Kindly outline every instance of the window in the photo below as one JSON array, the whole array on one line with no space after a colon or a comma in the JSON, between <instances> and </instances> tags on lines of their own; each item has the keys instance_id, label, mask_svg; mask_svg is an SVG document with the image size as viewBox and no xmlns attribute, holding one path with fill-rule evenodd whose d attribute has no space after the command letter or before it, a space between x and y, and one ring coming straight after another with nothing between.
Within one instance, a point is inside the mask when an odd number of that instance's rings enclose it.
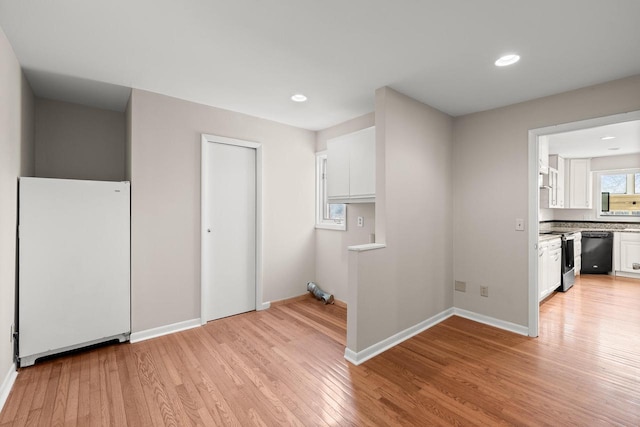
<instances>
[{"instance_id":1,"label":"window","mask_svg":"<svg viewBox=\"0 0 640 427\"><path fill-rule=\"evenodd\" d=\"M599 217L624 216L640 217L640 171L635 170L613 171L604 171L597 174L597 183L601 197L601 205L598 214Z\"/></svg>"},{"instance_id":2,"label":"window","mask_svg":"<svg viewBox=\"0 0 640 427\"><path fill-rule=\"evenodd\" d=\"M346 204L338 204L328 203L327 198L327 157L326 152L321 152L316 154L316 228L339 230L346 230Z\"/></svg>"},{"instance_id":3,"label":"window","mask_svg":"<svg viewBox=\"0 0 640 427\"><path fill-rule=\"evenodd\" d=\"M608 192L612 194L626 194L627 190L627 174L614 174L610 175L601 175L601 192Z\"/></svg>"}]
</instances>

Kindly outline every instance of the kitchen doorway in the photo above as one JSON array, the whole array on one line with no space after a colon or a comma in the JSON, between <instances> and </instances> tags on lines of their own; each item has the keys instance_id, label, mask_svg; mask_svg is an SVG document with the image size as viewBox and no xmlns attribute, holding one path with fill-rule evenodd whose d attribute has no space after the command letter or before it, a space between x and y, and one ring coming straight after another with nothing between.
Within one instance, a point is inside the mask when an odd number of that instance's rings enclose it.
<instances>
[{"instance_id":1,"label":"kitchen doorway","mask_svg":"<svg viewBox=\"0 0 640 427\"><path fill-rule=\"evenodd\" d=\"M528 250L529 266L528 275L529 279L528 288L528 314L529 336L536 338L539 334L539 312L538 265L539 212L540 207L538 174L539 176L540 145L539 141L540 137L567 132L575 131L626 122L640 120L640 111L624 113L552 126L529 130L529 151L528 206Z\"/></svg>"}]
</instances>

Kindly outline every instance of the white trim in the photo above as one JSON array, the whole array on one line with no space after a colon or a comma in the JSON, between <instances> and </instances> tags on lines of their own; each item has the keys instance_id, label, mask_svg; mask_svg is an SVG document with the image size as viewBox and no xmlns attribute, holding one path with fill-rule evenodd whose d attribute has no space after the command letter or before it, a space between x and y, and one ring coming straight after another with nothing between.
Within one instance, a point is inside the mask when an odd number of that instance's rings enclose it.
<instances>
[{"instance_id":1,"label":"white trim","mask_svg":"<svg viewBox=\"0 0 640 427\"><path fill-rule=\"evenodd\" d=\"M327 157L327 150L315 153L315 228L320 229L342 231L346 231L347 215L347 206L345 203L345 219L341 222L337 222L324 219L324 210L326 206L324 198L322 170L321 166L323 162ZM344 204L340 200L333 203Z\"/></svg>"},{"instance_id":2,"label":"white trim","mask_svg":"<svg viewBox=\"0 0 640 427\"><path fill-rule=\"evenodd\" d=\"M391 348L416 335L428 329L446 319L450 317L454 314L454 309L450 308L434 316L389 337L359 352L355 352L347 348L344 356L346 360L355 365L359 365Z\"/></svg>"},{"instance_id":3,"label":"white trim","mask_svg":"<svg viewBox=\"0 0 640 427\"><path fill-rule=\"evenodd\" d=\"M330 230L345 231L346 229L346 220L345 223L316 223L315 228L318 229Z\"/></svg>"},{"instance_id":4,"label":"white trim","mask_svg":"<svg viewBox=\"0 0 640 427\"><path fill-rule=\"evenodd\" d=\"M201 319L193 319L189 320L154 328L137 332L130 333L130 342L134 343L158 337L182 331L201 326Z\"/></svg>"},{"instance_id":5,"label":"white trim","mask_svg":"<svg viewBox=\"0 0 640 427\"><path fill-rule=\"evenodd\" d=\"M261 304L262 305L256 307L256 310L260 311L269 309L271 305L271 304L270 300L269 302L265 302Z\"/></svg>"},{"instance_id":6,"label":"white trim","mask_svg":"<svg viewBox=\"0 0 640 427\"><path fill-rule=\"evenodd\" d=\"M527 327L458 308L453 307L402 331L367 348L359 352L355 352L347 347L345 350L344 358L351 363L357 366L412 337L430 328L454 315L514 333L527 336L529 331Z\"/></svg>"},{"instance_id":7,"label":"white trim","mask_svg":"<svg viewBox=\"0 0 640 427\"><path fill-rule=\"evenodd\" d=\"M537 337L539 332L539 302L538 279L538 250L539 228L539 183L538 179L539 171L539 143L538 139L539 135L536 130L530 130L528 134L528 242L527 246L528 252L528 335L532 337Z\"/></svg>"},{"instance_id":8,"label":"white trim","mask_svg":"<svg viewBox=\"0 0 640 427\"><path fill-rule=\"evenodd\" d=\"M205 237L207 227L206 220L208 216L208 173L207 152L209 143L218 143L256 149L256 287L255 306L256 310L264 310L267 303L263 303L263 282L262 278L263 260L263 161L262 144L260 143L213 135L202 134L201 139L201 314L201 321L203 326L207 321L207 303L209 296L209 288L204 284L208 283L208 278L205 260L209 258L209 252Z\"/></svg>"},{"instance_id":9,"label":"white trim","mask_svg":"<svg viewBox=\"0 0 640 427\"><path fill-rule=\"evenodd\" d=\"M596 219L599 220L609 222L640 222L640 218L636 215L635 216L629 215L602 215L602 207L600 202L601 186L601 177L604 175L620 174L633 175L640 172L640 168L625 168L623 169L613 169L592 171L593 186L593 193L594 207L596 215ZM634 194L635 189L630 181L627 178L627 194Z\"/></svg>"},{"instance_id":10,"label":"white trim","mask_svg":"<svg viewBox=\"0 0 640 427\"><path fill-rule=\"evenodd\" d=\"M454 315L491 326L500 329L515 333L521 335L527 336L529 331L528 327L505 321L459 308L454 308Z\"/></svg>"},{"instance_id":11,"label":"white trim","mask_svg":"<svg viewBox=\"0 0 640 427\"><path fill-rule=\"evenodd\" d=\"M612 275L615 277L621 277L633 279L640 279L640 274L635 273L631 273L622 271L614 271Z\"/></svg>"},{"instance_id":12,"label":"white trim","mask_svg":"<svg viewBox=\"0 0 640 427\"><path fill-rule=\"evenodd\" d=\"M5 376L0 386L0 412L1 412L6 401L14 384L18 374L15 364L12 364L9 370Z\"/></svg>"},{"instance_id":13,"label":"white trim","mask_svg":"<svg viewBox=\"0 0 640 427\"><path fill-rule=\"evenodd\" d=\"M348 251L352 251L361 252L378 249L385 248L386 248L386 244L376 243L368 243L370 244L365 244L349 246L347 247Z\"/></svg>"}]
</instances>

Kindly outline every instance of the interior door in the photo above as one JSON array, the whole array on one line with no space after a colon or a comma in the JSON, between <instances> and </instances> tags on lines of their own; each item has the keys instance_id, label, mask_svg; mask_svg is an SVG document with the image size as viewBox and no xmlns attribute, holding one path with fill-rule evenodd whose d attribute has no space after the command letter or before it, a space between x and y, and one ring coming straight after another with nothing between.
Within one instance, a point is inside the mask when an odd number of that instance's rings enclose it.
<instances>
[{"instance_id":1,"label":"interior door","mask_svg":"<svg viewBox=\"0 0 640 427\"><path fill-rule=\"evenodd\" d=\"M206 321L212 320L256 309L256 149L247 147L220 143L209 143L206 158L208 172L206 188L208 192L203 201L207 203L207 217L203 223L206 229L203 235L207 246L206 254L208 259L203 259L206 281Z\"/></svg>"}]
</instances>

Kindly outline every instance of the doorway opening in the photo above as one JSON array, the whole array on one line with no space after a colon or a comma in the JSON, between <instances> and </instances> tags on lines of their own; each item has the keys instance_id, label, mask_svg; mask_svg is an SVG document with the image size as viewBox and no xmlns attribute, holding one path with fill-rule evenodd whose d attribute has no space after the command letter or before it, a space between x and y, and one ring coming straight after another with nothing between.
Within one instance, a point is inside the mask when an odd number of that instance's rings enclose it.
<instances>
[{"instance_id":1,"label":"doorway opening","mask_svg":"<svg viewBox=\"0 0 640 427\"><path fill-rule=\"evenodd\" d=\"M529 201L528 216L529 220L528 229L528 240L529 246L528 255L529 259L528 310L529 336L535 337L539 336L539 311L538 264L538 247L540 212L540 200L539 181L541 150L541 140L552 135L562 134L635 121L640 120L640 111L636 111L597 118L529 130L529 164L528 197Z\"/></svg>"}]
</instances>

